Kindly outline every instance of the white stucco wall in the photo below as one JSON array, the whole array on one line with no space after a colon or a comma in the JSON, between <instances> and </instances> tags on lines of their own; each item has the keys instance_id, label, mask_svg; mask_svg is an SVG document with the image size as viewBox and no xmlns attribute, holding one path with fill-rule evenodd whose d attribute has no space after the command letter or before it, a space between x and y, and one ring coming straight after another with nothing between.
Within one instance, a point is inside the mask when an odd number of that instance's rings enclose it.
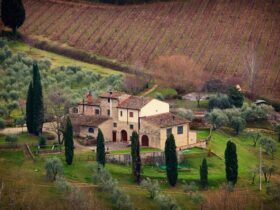
<instances>
[{"instance_id":1,"label":"white stucco wall","mask_svg":"<svg viewBox=\"0 0 280 210\"><path fill-rule=\"evenodd\" d=\"M138 110L124 109L119 108L118 111L118 120L122 122L127 122L127 120L129 124L129 122L134 123L138 123L139 113L139 111ZM130 117L129 113L132 112L133 112L133 117ZM121 113L122 111L122 115L121 117Z\"/></svg>"},{"instance_id":2,"label":"white stucco wall","mask_svg":"<svg viewBox=\"0 0 280 210\"><path fill-rule=\"evenodd\" d=\"M150 116L160 114L169 112L169 104L156 99L154 99L152 100L142 108L140 113L140 117Z\"/></svg>"}]
</instances>

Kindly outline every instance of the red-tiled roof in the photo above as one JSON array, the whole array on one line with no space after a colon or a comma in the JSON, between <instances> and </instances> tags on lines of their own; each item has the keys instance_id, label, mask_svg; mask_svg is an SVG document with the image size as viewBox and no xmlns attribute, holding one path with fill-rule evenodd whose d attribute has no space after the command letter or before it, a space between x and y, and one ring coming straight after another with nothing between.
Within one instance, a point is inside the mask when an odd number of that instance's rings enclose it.
<instances>
[{"instance_id":1,"label":"red-tiled roof","mask_svg":"<svg viewBox=\"0 0 280 210\"><path fill-rule=\"evenodd\" d=\"M109 119L108 117L100 116L92 116L86 115L70 114L69 116L71 120L73 127L78 126L86 126L97 127L101 124Z\"/></svg>"},{"instance_id":2,"label":"red-tiled roof","mask_svg":"<svg viewBox=\"0 0 280 210\"><path fill-rule=\"evenodd\" d=\"M140 119L156 125L163 128L167 127L171 127L173 126L185 124L189 122L189 121L183 118L178 116L171 113L163 113L165 114L160 114L152 116L144 117Z\"/></svg>"},{"instance_id":3,"label":"red-tiled roof","mask_svg":"<svg viewBox=\"0 0 280 210\"><path fill-rule=\"evenodd\" d=\"M104 98L112 98L117 99L122 96L124 95L128 95L127 94L123 92L111 91L113 92L108 91L110 92L105 92L99 95L99 97Z\"/></svg>"},{"instance_id":4,"label":"red-tiled roof","mask_svg":"<svg viewBox=\"0 0 280 210\"><path fill-rule=\"evenodd\" d=\"M124 102L119 103L118 108L122 108L135 109L139 110L140 109L143 107L152 100L152 98L146 97L134 96L130 96L130 97L123 101Z\"/></svg>"}]
</instances>

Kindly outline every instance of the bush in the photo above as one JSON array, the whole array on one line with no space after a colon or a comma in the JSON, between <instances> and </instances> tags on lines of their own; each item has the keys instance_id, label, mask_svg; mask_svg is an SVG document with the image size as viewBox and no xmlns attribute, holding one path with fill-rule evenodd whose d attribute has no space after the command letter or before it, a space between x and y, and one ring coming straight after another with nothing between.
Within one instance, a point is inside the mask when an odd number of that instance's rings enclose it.
<instances>
[{"instance_id":1,"label":"bush","mask_svg":"<svg viewBox=\"0 0 280 210\"><path fill-rule=\"evenodd\" d=\"M188 121L192 121L194 117L193 114L192 110L188 110L182 109L180 108L178 112L178 115L184 118L190 120Z\"/></svg>"},{"instance_id":2,"label":"bush","mask_svg":"<svg viewBox=\"0 0 280 210\"><path fill-rule=\"evenodd\" d=\"M38 142L39 140L39 146L41 147L45 147L46 145L46 137L42 135L40 135Z\"/></svg>"},{"instance_id":3,"label":"bush","mask_svg":"<svg viewBox=\"0 0 280 210\"><path fill-rule=\"evenodd\" d=\"M133 209L132 206L132 204L129 196L125 194L125 192L118 187L114 187L112 191L113 191L112 196L112 201L114 205L117 209L124 210L128 210Z\"/></svg>"},{"instance_id":4,"label":"bush","mask_svg":"<svg viewBox=\"0 0 280 210\"><path fill-rule=\"evenodd\" d=\"M166 195L161 194L156 197L156 200L160 207L160 210L179 210L181 209L173 198L167 195Z\"/></svg>"},{"instance_id":5,"label":"bush","mask_svg":"<svg viewBox=\"0 0 280 210\"><path fill-rule=\"evenodd\" d=\"M228 124L228 120L229 121L227 116L222 110L218 109L215 109L211 112L206 114L205 116L205 120L212 125L213 129L217 129Z\"/></svg>"},{"instance_id":6,"label":"bush","mask_svg":"<svg viewBox=\"0 0 280 210\"><path fill-rule=\"evenodd\" d=\"M198 187L195 183L195 182L186 183L186 181L183 186L184 193L185 192L190 194L191 197L193 193L197 192L198 188Z\"/></svg>"},{"instance_id":7,"label":"bush","mask_svg":"<svg viewBox=\"0 0 280 210\"><path fill-rule=\"evenodd\" d=\"M260 140L260 144L264 147L266 154L271 156L272 160L273 159L275 154L277 150L277 145L275 141L273 139L265 137L262 137Z\"/></svg>"},{"instance_id":8,"label":"bush","mask_svg":"<svg viewBox=\"0 0 280 210\"><path fill-rule=\"evenodd\" d=\"M4 129L6 126L5 122L1 117L0 119L0 129Z\"/></svg>"},{"instance_id":9,"label":"bush","mask_svg":"<svg viewBox=\"0 0 280 210\"><path fill-rule=\"evenodd\" d=\"M268 118L269 113L273 111L273 109L271 106L265 105L259 105L253 104L249 107L247 106L243 106L242 109L242 114L248 123L249 122L258 122L267 120Z\"/></svg>"},{"instance_id":10,"label":"bush","mask_svg":"<svg viewBox=\"0 0 280 210\"><path fill-rule=\"evenodd\" d=\"M149 196L151 199L155 199L157 195L158 195L160 191L160 187L158 181L156 180L152 180L149 178L147 178L141 182L141 186L148 191L149 195Z\"/></svg>"},{"instance_id":11,"label":"bush","mask_svg":"<svg viewBox=\"0 0 280 210\"><path fill-rule=\"evenodd\" d=\"M229 99L227 95L223 95L219 94L218 95L210 97L208 105L208 109L209 111L215 109L213 108L226 109L231 107L231 105Z\"/></svg>"},{"instance_id":12,"label":"bush","mask_svg":"<svg viewBox=\"0 0 280 210\"><path fill-rule=\"evenodd\" d=\"M280 204L280 183L279 181L274 184L271 184L267 185L267 186L266 190L267 194L271 196L273 201L278 202L276 203Z\"/></svg>"},{"instance_id":13,"label":"bush","mask_svg":"<svg viewBox=\"0 0 280 210\"><path fill-rule=\"evenodd\" d=\"M52 158L47 158L45 164L46 176L49 181L56 181L57 177L59 176L63 176L64 172L63 165L60 159L56 157Z\"/></svg>"},{"instance_id":14,"label":"bush","mask_svg":"<svg viewBox=\"0 0 280 210\"><path fill-rule=\"evenodd\" d=\"M15 135L9 135L5 137L5 141L12 144L17 143L18 139L19 138Z\"/></svg>"}]
</instances>

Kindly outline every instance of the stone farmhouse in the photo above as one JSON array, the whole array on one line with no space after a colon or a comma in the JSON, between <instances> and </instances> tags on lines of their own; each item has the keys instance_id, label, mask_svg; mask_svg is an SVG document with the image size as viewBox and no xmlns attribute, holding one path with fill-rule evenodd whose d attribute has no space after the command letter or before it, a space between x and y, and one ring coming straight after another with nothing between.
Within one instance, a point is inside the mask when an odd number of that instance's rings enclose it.
<instances>
[{"instance_id":1,"label":"stone farmhouse","mask_svg":"<svg viewBox=\"0 0 280 210\"><path fill-rule=\"evenodd\" d=\"M105 141L122 142L130 144L130 137L133 131L137 131L139 135L140 145L143 146L164 149L167 136L172 133L175 137L177 148L191 147L192 145L196 145L197 141L195 132L190 131L189 121L169 112L169 104L153 98L129 95L121 92L105 92L95 99L90 92L86 97L86 99L75 107L71 107L69 116L70 116L72 122L75 134L83 138L90 136L96 139L99 127L103 132Z\"/></svg>"}]
</instances>

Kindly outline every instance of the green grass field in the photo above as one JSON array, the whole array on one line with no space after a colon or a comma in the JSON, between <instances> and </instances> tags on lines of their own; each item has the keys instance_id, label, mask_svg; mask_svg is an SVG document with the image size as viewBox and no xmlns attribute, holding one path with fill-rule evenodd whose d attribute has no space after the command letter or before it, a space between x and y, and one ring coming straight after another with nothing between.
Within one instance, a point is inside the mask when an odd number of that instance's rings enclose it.
<instances>
[{"instance_id":1,"label":"green grass field","mask_svg":"<svg viewBox=\"0 0 280 210\"><path fill-rule=\"evenodd\" d=\"M52 63L52 67L66 66L73 65L79 66L84 70L94 71L95 72L100 74L104 76L112 74L123 74L122 72L114 70L97 65L84 62L73 59L53 53L38 49L30 46L22 42L16 41L10 41L8 44L10 48L11 48L13 52L18 52L25 53L29 56L36 59L41 59L45 58L49 59Z\"/></svg>"},{"instance_id":2,"label":"green grass field","mask_svg":"<svg viewBox=\"0 0 280 210\"><path fill-rule=\"evenodd\" d=\"M188 209L192 210L197 208L183 192L183 181L199 181L199 168L203 157L207 158L208 165L209 183L210 190L216 190L225 180L224 151L228 140L231 139L237 146L239 169L239 177L237 187L246 188L255 192L257 189L257 185L251 185L251 179L250 170L258 164L258 147L253 147L251 140L247 139L246 135L242 134L239 136L233 136L228 132L220 130L214 131L210 142L207 147L218 156L208 156L208 151L196 148L190 149L185 152L185 158L191 170L189 171L179 171L178 184L175 188L171 188L167 185L165 172L154 166L143 166L142 177L150 177L159 180L162 190L176 199L182 209ZM0 172L6 167L10 170L14 170L20 166L20 170L27 174L38 183L46 183L44 176L44 163L46 158L56 156L60 158L64 161L64 154L52 155L51 154L39 156L35 163L24 158L20 152L15 152L1 151L0 156L1 163ZM107 163L106 167L115 179L117 179L122 188L130 195L135 206L141 206L142 209L157 209L156 203L149 199L146 192L133 183L133 179L131 175L131 166ZM85 152L76 152L73 164L70 166L64 165L64 173L66 178L71 182L88 183L92 183L92 173L91 168L94 162L95 153L91 151ZM263 159L264 163L280 165L280 147L278 143L278 151L274 160L264 154ZM97 192L101 202L105 205L111 205L107 195L99 192ZM113 152L116 154L126 154L130 152L128 147L128 149ZM26 134L22 134L21 137L25 141L29 140L30 142L35 141L30 137L26 136ZM200 137L208 135L206 130L197 132ZM143 148L143 152L153 151L157 151L149 148ZM53 193L47 191L48 197Z\"/></svg>"}]
</instances>

